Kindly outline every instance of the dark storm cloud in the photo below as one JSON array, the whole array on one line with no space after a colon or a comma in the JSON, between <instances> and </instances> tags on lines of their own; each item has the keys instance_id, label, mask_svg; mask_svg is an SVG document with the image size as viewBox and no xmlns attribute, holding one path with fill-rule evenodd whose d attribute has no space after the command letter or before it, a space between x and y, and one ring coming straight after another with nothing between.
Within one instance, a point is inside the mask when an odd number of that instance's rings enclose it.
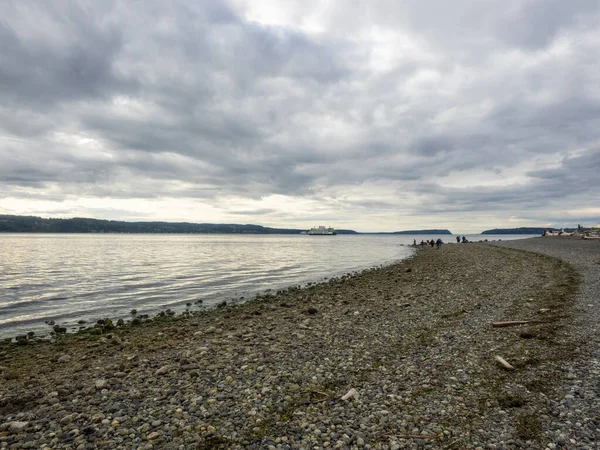
<instances>
[{"instance_id":1,"label":"dark storm cloud","mask_svg":"<svg viewBox=\"0 0 600 450\"><path fill-rule=\"evenodd\" d=\"M55 2L21 2L14 0L0 4L0 158L0 183L3 198L50 199L89 197L122 199L197 198L225 208L219 199L228 195L257 200L275 193L318 201L331 194L333 201L324 205L337 211L396 210L405 194L420 198L432 210L448 213L480 210L518 214L566 198L576 207L570 189L589 196L597 192L600 116L599 7L597 1L528 0L521 2L419 1L335 2L315 26L323 31L315 34L302 28L313 8L304 1L277 7L297 11L285 24L272 25L249 20L245 14L255 3L239 1ZM241 208L231 214L252 216L277 215L275 208ZM344 198L345 189L363 190L364 198ZM498 182L477 184L482 171ZM382 193L396 194L397 198L375 198Z\"/></svg>"},{"instance_id":2,"label":"dark storm cloud","mask_svg":"<svg viewBox=\"0 0 600 450\"><path fill-rule=\"evenodd\" d=\"M136 83L120 77L113 67L115 59L123 45L122 35L116 27L100 26L99 17L79 6L65 2L42 3L7 2L3 9L3 20L0 24L0 38L3 61L0 67L0 85L6 88L0 91L2 104L11 103L15 105L28 104L37 109L47 110L57 103L84 98L97 97L109 98L114 92L123 91L131 92Z\"/></svg>"}]
</instances>

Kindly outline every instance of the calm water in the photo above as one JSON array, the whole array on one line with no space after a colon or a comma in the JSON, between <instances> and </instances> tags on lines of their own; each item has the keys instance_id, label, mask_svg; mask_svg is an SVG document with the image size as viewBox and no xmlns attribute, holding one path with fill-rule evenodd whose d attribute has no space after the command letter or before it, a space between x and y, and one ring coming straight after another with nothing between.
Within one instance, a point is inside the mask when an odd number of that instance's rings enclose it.
<instances>
[{"instance_id":1,"label":"calm water","mask_svg":"<svg viewBox=\"0 0 600 450\"><path fill-rule=\"evenodd\" d=\"M0 336L10 336L29 331L43 334L51 331L44 321L52 320L75 329L79 320L95 321L100 318L128 318L133 307L140 313L153 314L168 307L181 312L187 304L202 300L205 308L223 300L246 298L269 289L276 290L288 286L314 281L403 259L412 254L412 248L404 246L431 236L357 235L340 235L332 237L289 235L233 235L41 234L0 234ZM483 236L470 236L471 240L479 240ZM453 237L447 235L443 240L452 241ZM504 240L518 237L500 236ZM499 237L485 236L491 240ZM192 310L202 306L193 305Z\"/></svg>"}]
</instances>

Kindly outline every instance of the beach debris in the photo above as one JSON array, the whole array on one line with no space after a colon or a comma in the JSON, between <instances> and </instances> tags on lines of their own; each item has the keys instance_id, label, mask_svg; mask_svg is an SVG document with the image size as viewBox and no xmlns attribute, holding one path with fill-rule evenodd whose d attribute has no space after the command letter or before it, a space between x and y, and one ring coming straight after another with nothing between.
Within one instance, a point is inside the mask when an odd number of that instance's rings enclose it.
<instances>
[{"instance_id":1,"label":"beach debris","mask_svg":"<svg viewBox=\"0 0 600 450\"><path fill-rule=\"evenodd\" d=\"M519 320L515 321L507 321L493 322L490 324L494 327L507 327L512 326L529 324L533 322L532 320Z\"/></svg>"},{"instance_id":2,"label":"beach debris","mask_svg":"<svg viewBox=\"0 0 600 450\"><path fill-rule=\"evenodd\" d=\"M70 356L65 354L65 355L60 356L57 361L59 363L66 363L70 362L71 358Z\"/></svg>"},{"instance_id":3,"label":"beach debris","mask_svg":"<svg viewBox=\"0 0 600 450\"><path fill-rule=\"evenodd\" d=\"M15 433L19 433L23 431L29 424L29 422L23 421L13 421L2 425L1 429L7 429L11 432Z\"/></svg>"},{"instance_id":4,"label":"beach debris","mask_svg":"<svg viewBox=\"0 0 600 450\"><path fill-rule=\"evenodd\" d=\"M313 394L315 394L326 397L327 399L329 396L329 394L328 393L313 389L309 389L309 392Z\"/></svg>"},{"instance_id":5,"label":"beach debris","mask_svg":"<svg viewBox=\"0 0 600 450\"><path fill-rule=\"evenodd\" d=\"M510 364L503 358L500 356L496 355L495 358L495 360L499 362L503 367L509 370L514 370L514 367Z\"/></svg>"},{"instance_id":6,"label":"beach debris","mask_svg":"<svg viewBox=\"0 0 600 450\"><path fill-rule=\"evenodd\" d=\"M160 433L155 431L156 432L151 432L151 433L147 435L146 439L151 441L157 439L160 435Z\"/></svg>"},{"instance_id":7,"label":"beach debris","mask_svg":"<svg viewBox=\"0 0 600 450\"><path fill-rule=\"evenodd\" d=\"M169 372L170 368L170 366L169 365L165 365L158 369L155 373L155 375L163 375Z\"/></svg>"},{"instance_id":8,"label":"beach debris","mask_svg":"<svg viewBox=\"0 0 600 450\"><path fill-rule=\"evenodd\" d=\"M542 308L537 311L540 313L545 313L550 311L550 308Z\"/></svg>"},{"instance_id":9,"label":"beach debris","mask_svg":"<svg viewBox=\"0 0 600 450\"><path fill-rule=\"evenodd\" d=\"M72 423L76 416L74 415L76 414L71 414L65 416L60 419L60 424L64 426L66 426Z\"/></svg>"},{"instance_id":10,"label":"beach debris","mask_svg":"<svg viewBox=\"0 0 600 450\"><path fill-rule=\"evenodd\" d=\"M308 308L306 312L310 315L315 315L319 312L318 311L316 308L312 307L309 307L311 308Z\"/></svg>"},{"instance_id":11,"label":"beach debris","mask_svg":"<svg viewBox=\"0 0 600 450\"><path fill-rule=\"evenodd\" d=\"M357 390L355 388L351 388L346 394L341 397L342 400L348 400L351 398L358 399L359 395Z\"/></svg>"},{"instance_id":12,"label":"beach debris","mask_svg":"<svg viewBox=\"0 0 600 450\"><path fill-rule=\"evenodd\" d=\"M402 439L411 439L430 440L434 440L439 438L443 435L439 434L430 435L412 434L403 434L399 435L395 435L394 437Z\"/></svg>"}]
</instances>

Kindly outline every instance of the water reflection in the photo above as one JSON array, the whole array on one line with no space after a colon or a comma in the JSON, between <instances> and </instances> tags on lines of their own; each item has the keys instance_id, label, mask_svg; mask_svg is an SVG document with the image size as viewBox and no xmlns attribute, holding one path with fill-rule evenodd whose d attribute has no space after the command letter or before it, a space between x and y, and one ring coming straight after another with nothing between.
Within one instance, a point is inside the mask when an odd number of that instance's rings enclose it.
<instances>
[{"instance_id":1,"label":"water reflection","mask_svg":"<svg viewBox=\"0 0 600 450\"><path fill-rule=\"evenodd\" d=\"M202 300L204 306L209 307L224 299L247 297L267 289L275 290L295 284L301 284L402 259L412 254L409 246L416 237L418 243L424 236L392 235L340 235L332 237L289 235L161 235L115 234L108 235L26 234L0 234L0 335L5 336L32 330L49 330L43 321L55 320L67 325L76 326L79 320L93 321L101 317L127 318L131 309L152 314L165 307L183 310L186 304ZM453 237L449 236L445 240L452 243Z\"/></svg>"},{"instance_id":2,"label":"water reflection","mask_svg":"<svg viewBox=\"0 0 600 450\"><path fill-rule=\"evenodd\" d=\"M302 283L403 258L410 254L409 248L398 245L405 240L387 236L349 236L321 237L274 235L44 235L0 235L0 332L4 335L34 329L46 320L55 320L75 325L79 319L90 321L103 317L128 317L130 309L153 313L165 307L182 308L201 299L206 307L225 298L249 296L256 292Z\"/></svg>"}]
</instances>

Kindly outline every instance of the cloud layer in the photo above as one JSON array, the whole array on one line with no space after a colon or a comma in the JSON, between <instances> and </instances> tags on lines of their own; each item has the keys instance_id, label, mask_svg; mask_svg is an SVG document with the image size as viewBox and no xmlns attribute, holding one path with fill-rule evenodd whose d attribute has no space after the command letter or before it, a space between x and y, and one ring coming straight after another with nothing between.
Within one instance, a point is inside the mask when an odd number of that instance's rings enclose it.
<instances>
[{"instance_id":1,"label":"cloud layer","mask_svg":"<svg viewBox=\"0 0 600 450\"><path fill-rule=\"evenodd\" d=\"M498 226L597 224L600 220L600 9L597 1L530 0L519 2L486 1L326 2L217 1L73 2L38 3L10 1L0 4L0 213L214 222L244 222L275 226L306 226L319 223L365 231L386 231L424 227L470 232Z\"/></svg>"}]
</instances>

